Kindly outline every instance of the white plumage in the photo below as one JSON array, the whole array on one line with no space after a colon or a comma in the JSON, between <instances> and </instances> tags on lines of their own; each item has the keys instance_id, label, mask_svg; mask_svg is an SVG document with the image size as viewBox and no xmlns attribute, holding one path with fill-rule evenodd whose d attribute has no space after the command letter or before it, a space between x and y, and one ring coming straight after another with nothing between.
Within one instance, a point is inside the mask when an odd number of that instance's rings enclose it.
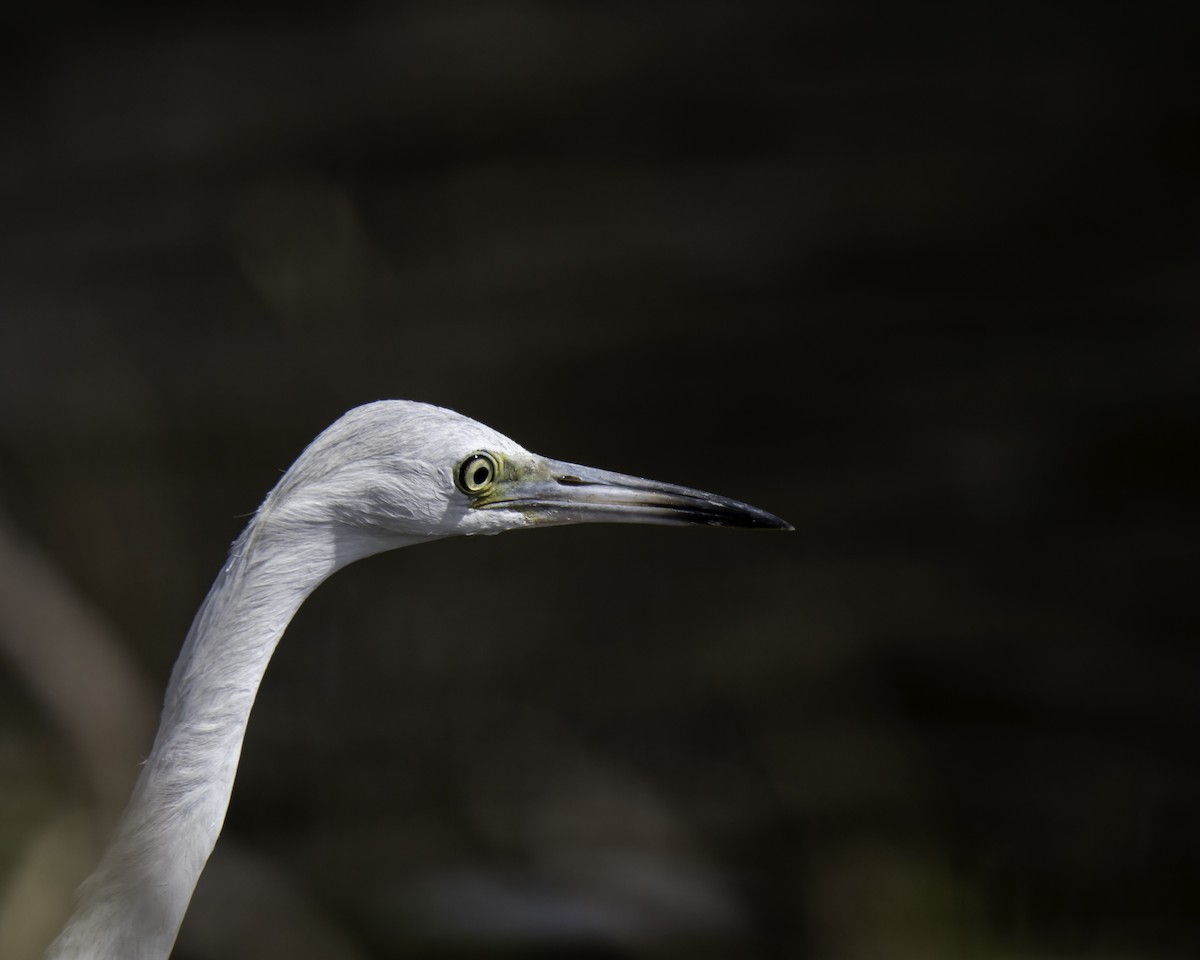
<instances>
[{"instance_id":1,"label":"white plumage","mask_svg":"<svg viewBox=\"0 0 1200 960\"><path fill-rule=\"evenodd\" d=\"M594 521L709 524L789 528L783 521L745 504L682 487L648 481L538 457L492 429L449 410L409 401L381 401L351 410L314 440L283 476L242 533L194 619L170 678L157 737L111 842L94 874L81 886L77 909L46 955L57 960L157 960L169 954L196 883L223 826L250 709L272 653L293 615L316 586L341 567L374 553L448 536L495 533L529 526Z\"/></svg>"}]
</instances>

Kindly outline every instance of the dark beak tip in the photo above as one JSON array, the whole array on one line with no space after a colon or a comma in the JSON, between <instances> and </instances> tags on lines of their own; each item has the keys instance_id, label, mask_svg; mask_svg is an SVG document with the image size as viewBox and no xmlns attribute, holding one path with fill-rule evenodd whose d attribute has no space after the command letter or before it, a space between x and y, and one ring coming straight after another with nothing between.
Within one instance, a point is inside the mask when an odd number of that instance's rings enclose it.
<instances>
[{"instance_id":1,"label":"dark beak tip","mask_svg":"<svg viewBox=\"0 0 1200 960\"><path fill-rule=\"evenodd\" d=\"M771 529L785 531L794 531L794 525L763 509L744 504L741 505L746 526L763 529Z\"/></svg>"},{"instance_id":2,"label":"dark beak tip","mask_svg":"<svg viewBox=\"0 0 1200 960\"><path fill-rule=\"evenodd\" d=\"M744 505L741 510L736 512L704 521L716 526L727 526L754 529L790 531L794 531L794 526L786 521L766 511Z\"/></svg>"}]
</instances>

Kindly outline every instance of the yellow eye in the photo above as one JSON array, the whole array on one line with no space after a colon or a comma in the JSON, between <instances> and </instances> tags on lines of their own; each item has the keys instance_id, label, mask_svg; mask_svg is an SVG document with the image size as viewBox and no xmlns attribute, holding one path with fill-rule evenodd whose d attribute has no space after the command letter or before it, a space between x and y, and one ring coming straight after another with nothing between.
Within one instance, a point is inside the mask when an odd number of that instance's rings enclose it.
<instances>
[{"instance_id":1,"label":"yellow eye","mask_svg":"<svg viewBox=\"0 0 1200 960\"><path fill-rule=\"evenodd\" d=\"M459 467L456 476L456 482L459 489L469 495L474 495L484 492L493 484L497 475L498 469L495 459L487 453L477 452L466 458Z\"/></svg>"}]
</instances>

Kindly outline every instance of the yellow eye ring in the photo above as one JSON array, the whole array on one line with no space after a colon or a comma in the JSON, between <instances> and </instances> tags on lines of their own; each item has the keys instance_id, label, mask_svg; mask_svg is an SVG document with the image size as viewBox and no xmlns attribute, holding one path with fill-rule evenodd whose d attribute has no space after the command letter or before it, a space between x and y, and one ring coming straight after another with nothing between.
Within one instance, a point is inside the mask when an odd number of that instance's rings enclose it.
<instances>
[{"instance_id":1,"label":"yellow eye ring","mask_svg":"<svg viewBox=\"0 0 1200 960\"><path fill-rule=\"evenodd\" d=\"M470 495L477 495L485 491L492 486L498 473L498 465L492 456L483 452L477 452L466 458L460 465L455 476L457 487L464 493Z\"/></svg>"}]
</instances>

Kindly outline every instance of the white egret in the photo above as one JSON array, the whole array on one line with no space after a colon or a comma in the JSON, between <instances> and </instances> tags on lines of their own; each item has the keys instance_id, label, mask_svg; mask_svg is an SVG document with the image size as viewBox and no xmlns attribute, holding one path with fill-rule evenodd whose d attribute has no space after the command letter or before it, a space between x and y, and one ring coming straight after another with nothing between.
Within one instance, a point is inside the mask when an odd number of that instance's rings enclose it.
<instances>
[{"instance_id":1,"label":"white egret","mask_svg":"<svg viewBox=\"0 0 1200 960\"><path fill-rule=\"evenodd\" d=\"M281 478L242 533L196 615L171 674L156 738L112 839L94 874L81 886L75 912L48 951L48 957L99 960L157 960L169 955L195 886L223 826L251 706L269 660L288 623L309 594L332 573L353 561L383 551L455 535L491 534L522 528L593 521L670 524L701 524L790 529L787 523L757 508L708 493L543 458L485 426L449 410L415 402L383 401L352 409L315 439Z\"/></svg>"}]
</instances>

